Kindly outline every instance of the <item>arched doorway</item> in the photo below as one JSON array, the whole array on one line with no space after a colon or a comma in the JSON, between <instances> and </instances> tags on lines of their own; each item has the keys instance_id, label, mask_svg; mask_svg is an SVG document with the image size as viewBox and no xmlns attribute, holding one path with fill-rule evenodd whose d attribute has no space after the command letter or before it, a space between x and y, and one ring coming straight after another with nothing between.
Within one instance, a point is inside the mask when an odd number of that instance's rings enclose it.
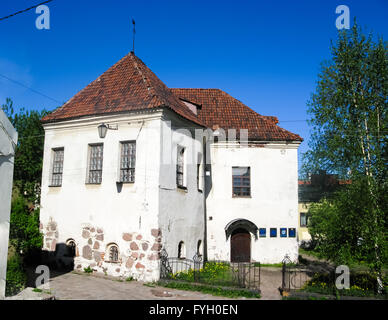
<instances>
[{"instance_id":1,"label":"arched doorway","mask_svg":"<svg viewBox=\"0 0 388 320\"><path fill-rule=\"evenodd\" d=\"M231 262L250 262L251 258L251 235L246 229L242 228L237 228L232 232L231 237Z\"/></svg>"}]
</instances>

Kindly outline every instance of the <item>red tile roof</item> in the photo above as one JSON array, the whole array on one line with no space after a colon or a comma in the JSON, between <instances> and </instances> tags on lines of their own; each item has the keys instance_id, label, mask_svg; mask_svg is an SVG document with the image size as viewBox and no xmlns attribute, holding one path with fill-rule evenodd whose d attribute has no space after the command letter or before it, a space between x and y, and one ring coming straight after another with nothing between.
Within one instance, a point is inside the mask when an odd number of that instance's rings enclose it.
<instances>
[{"instance_id":1,"label":"red tile roof","mask_svg":"<svg viewBox=\"0 0 388 320\"><path fill-rule=\"evenodd\" d=\"M198 118L189 110L151 70L137 57L132 52L124 57L94 81L87 86L62 106L43 118L42 123L54 122L88 116L116 113L164 107L169 108L181 116L198 124L202 125Z\"/></svg>"},{"instance_id":2,"label":"red tile roof","mask_svg":"<svg viewBox=\"0 0 388 320\"><path fill-rule=\"evenodd\" d=\"M239 101L223 91L218 89L170 89L137 57L132 52L124 57L94 81L87 86L62 106L43 118L42 123L55 122L83 117L118 113L163 107L170 109L182 117L200 125L213 129L214 125L224 129L236 129L238 134L239 129L248 129L249 139L267 141L304 141L301 137L277 126L278 121L276 117L269 117L260 115ZM186 100L201 106L196 116L181 100Z\"/></svg>"},{"instance_id":3,"label":"red tile roof","mask_svg":"<svg viewBox=\"0 0 388 320\"><path fill-rule=\"evenodd\" d=\"M172 92L182 99L201 105L202 107L198 109L198 117L207 127L212 128L216 126L225 130L230 129L248 129L248 133L249 139L267 141L304 141L301 137L282 128L277 125L278 121L276 117L268 116L263 116L257 113L241 102L220 89L171 89Z\"/></svg>"}]
</instances>

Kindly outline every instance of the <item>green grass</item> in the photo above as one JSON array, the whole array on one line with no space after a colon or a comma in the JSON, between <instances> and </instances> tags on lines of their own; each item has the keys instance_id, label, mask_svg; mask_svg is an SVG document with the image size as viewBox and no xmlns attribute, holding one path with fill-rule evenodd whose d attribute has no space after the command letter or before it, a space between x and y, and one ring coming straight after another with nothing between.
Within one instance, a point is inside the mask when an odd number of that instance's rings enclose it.
<instances>
[{"instance_id":1,"label":"green grass","mask_svg":"<svg viewBox=\"0 0 388 320\"><path fill-rule=\"evenodd\" d=\"M147 282L149 283L145 283L142 285L149 287L156 287L156 284L155 283Z\"/></svg>"},{"instance_id":2,"label":"green grass","mask_svg":"<svg viewBox=\"0 0 388 320\"><path fill-rule=\"evenodd\" d=\"M35 288L31 291L39 293L43 292L43 290L38 288Z\"/></svg>"},{"instance_id":3,"label":"green grass","mask_svg":"<svg viewBox=\"0 0 388 320\"><path fill-rule=\"evenodd\" d=\"M241 297L252 298L261 298L261 294L251 291L245 290L225 289L220 287L216 287L203 285L193 285L188 283L170 282L159 282L158 284L161 286L173 289L176 289L188 291L195 291L213 295L216 296L221 296L231 298L237 298Z\"/></svg>"}]
</instances>

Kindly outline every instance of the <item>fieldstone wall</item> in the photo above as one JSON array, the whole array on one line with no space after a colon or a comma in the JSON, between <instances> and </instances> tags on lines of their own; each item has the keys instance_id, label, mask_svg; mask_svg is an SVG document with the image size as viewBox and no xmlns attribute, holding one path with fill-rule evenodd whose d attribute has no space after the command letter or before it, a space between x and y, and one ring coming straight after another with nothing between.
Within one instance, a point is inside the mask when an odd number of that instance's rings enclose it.
<instances>
[{"instance_id":1,"label":"fieldstone wall","mask_svg":"<svg viewBox=\"0 0 388 320\"><path fill-rule=\"evenodd\" d=\"M96 272L102 273L112 276L125 278L132 277L135 279L143 281L155 281L159 280L160 256L160 252L162 248L162 236L160 228L150 229L148 233L130 232L124 232L115 239L107 239L103 228L89 224L83 224L78 237L72 239L76 242L76 257L70 259L64 256L67 238L61 235L61 241L64 243L59 243L59 236L58 225L51 217L48 223L44 224L40 223L40 229L44 236L43 250L49 253L50 266L65 266L71 263L75 270L83 272L85 268L90 267ZM118 262L110 262L108 249L111 244L117 244L119 251Z\"/></svg>"},{"instance_id":2,"label":"fieldstone wall","mask_svg":"<svg viewBox=\"0 0 388 320\"><path fill-rule=\"evenodd\" d=\"M81 241L78 245L80 249L80 256L75 258L75 269L82 272L84 268L89 267L98 272L113 276L126 278L131 277L138 280L147 281L157 281L159 278L159 267L161 246L161 231L158 229L151 229L149 235L136 232L126 232L121 234L121 239L106 239L102 228L95 226L87 225L82 228L81 235ZM108 249L110 244L116 244L119 249L119 253L118 262L110 262Z\"/></svg>"},{"instance_id":3,"label":"fieldstone wall","mask_svg":"<svg viewBox=\"0 0 388 320\"><path fill-rule=\"evenodd\" d=\"M43 224L41 222L40 225L40 230L43 234L44 235L43 244L43 250L53 252L56 250L56 246L58 242L59 233L57 229L57 223L51 218L50 217L48 224L47 222L45 229Z\"/></svg>"}]
</instances>

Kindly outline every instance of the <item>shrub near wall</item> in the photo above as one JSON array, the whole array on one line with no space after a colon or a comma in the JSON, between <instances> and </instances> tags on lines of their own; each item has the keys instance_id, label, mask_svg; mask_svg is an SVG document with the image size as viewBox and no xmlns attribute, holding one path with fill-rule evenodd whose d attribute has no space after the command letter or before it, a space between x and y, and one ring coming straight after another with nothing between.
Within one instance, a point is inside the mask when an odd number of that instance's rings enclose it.
<instances>
[{"instance_id":1,"label":"shrub near wall","mask_svg":"<svg viewBox=\"0 0 388 320\"><path fill-rule=\"evenodd\" d=\"M25 287L27 281L27 277L23 269L21 257L16 254L8 259L7 263L6 286L6 296L11 296L16 294L20 291Z\"/></svg>"}]
</instances>

